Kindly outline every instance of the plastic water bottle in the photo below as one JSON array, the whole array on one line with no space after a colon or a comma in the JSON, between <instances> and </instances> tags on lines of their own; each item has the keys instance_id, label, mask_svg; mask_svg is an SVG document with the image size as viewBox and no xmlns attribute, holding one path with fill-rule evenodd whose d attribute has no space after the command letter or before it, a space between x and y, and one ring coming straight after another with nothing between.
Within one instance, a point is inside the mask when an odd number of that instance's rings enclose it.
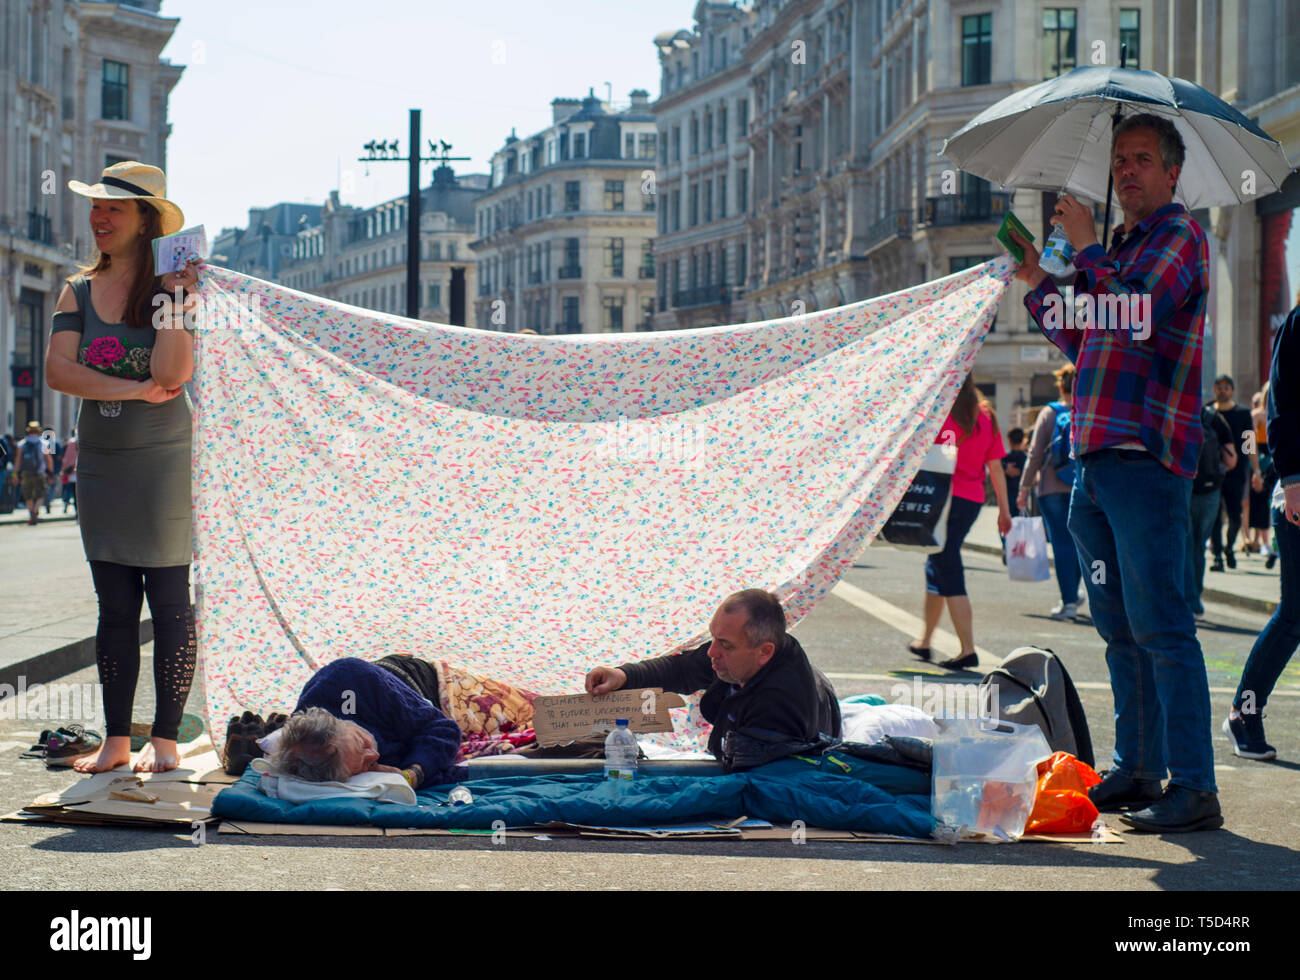
<instances>
[{"instance_id":1,"label":"plastic water bottle","mask_svg":"<svg viewBox=\"0 0 1300 980\"><path fill-rule=\"evenodd\" d=\"M604 771L606 780L630 781L634 779L637 770L638 744L625 719L616 719L616 727L610 732L605 741L605 762Z\"/></svg>"},{"instance_id":2,"label":"plastic water bottle","mask_svg":"<svg viewBox=\"0 0 1300 980\"><path fill-rule=\"evenodd\" d=\"M466 786L458 783L448 795L448 803L452 805L465 805L473 803L473 798L471 793Z\"/></svg>"},{"instance_id":3,"label":"plastic water bottle","mask_svg":"<svg viewBox=\"0 0 1300 980\"><path fill-rule=\"evenodd\" d=\"M1062 277L1072 274L1076 271L1072 261L1075 251L1063 229L1058 226L1047 239L1040 257L1039 264L1041 268L1053 277Z\"/></svg>"}]
</instances>

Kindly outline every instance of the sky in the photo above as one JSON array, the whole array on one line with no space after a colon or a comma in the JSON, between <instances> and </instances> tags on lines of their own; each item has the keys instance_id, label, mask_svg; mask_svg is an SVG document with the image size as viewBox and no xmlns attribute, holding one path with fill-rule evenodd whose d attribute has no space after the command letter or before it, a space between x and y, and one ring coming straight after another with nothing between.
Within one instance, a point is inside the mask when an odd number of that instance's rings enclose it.
<instances>
[{"instance_id":1,"label":"sky","mask_svg":"<svg viewBox=\"0 0 1300 980\"><path fill-rule=\"evenodd\" d=\"M458 173L487 172L490 158L514 128L522 138L550 124L552 98L612 93L615 104L628 102L630 90L641 88L658 98L660 71L653 36L667 29L692 28L695 0L459 0L296 0L163 0L160 14L181 19L162 56L186 69L169 97L168 194L185 212L188 225L205 224L210 238L223 227L245 227L248 209L282 202L323 203L332 189L341 188L343 202L365 207L407 194L407 163L358 163L369 140L399 140L403 156L408 152L409 108L422 109L422 138L451 142L453 155L472 158L453 164ZM431 181L432 163L421 167L422 186Z\"/></svg>"}]
</instances>

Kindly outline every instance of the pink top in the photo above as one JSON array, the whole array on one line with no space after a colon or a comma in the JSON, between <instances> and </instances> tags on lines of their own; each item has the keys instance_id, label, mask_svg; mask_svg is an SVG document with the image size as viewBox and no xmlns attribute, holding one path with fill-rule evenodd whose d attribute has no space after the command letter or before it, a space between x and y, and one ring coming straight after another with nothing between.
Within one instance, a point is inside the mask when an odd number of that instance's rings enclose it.
<instances>
[{"instance_id":1,"label":"pink top","mask_svg":"<svg viewBox=\"0 0 1300 980\"><path fill-rule=\"evenodd\" d=\"M953 481L953 496L982 503L985 499L984 487L985 467L987 462L1002 459L1007 453L1001 433L994 424L991 408L981 405L973 432L967 435L964 429L950 416L946 419L936 443L956 444L958 450Z\"/></svg>"}]
</instances>

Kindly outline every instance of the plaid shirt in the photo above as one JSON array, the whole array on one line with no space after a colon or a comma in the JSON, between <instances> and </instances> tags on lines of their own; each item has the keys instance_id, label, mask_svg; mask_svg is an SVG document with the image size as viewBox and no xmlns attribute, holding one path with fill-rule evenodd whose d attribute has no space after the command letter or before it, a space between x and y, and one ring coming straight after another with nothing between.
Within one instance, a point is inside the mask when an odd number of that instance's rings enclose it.
<instances>
[{"instance_id":1,"label":"plaid shirt","mask_svg":"<svg viewBox=\"0 0 1300 980\"><path fill-rule=\"evenodd\" d=\"M1092 294L1097 312L1090 329L1063 312L1065 301L1050 276L1027 294L1024 304L1041 330L1076 366L1072 412L1072 454L1076 456L1123 443L1138 442L1178 476L1193 478L1204 433L1200 424L1202 349L1205 310L1209 286L1208 244L1205 234L1181 204L1168 204L1145 218L1127 233L1118 228L1108 253L1096 243L1076 255L1075 297ZM1149 298L1146 326L1117 318L1115 300L1140 316L1139 298Z\"/></svg>"}]
</instances>

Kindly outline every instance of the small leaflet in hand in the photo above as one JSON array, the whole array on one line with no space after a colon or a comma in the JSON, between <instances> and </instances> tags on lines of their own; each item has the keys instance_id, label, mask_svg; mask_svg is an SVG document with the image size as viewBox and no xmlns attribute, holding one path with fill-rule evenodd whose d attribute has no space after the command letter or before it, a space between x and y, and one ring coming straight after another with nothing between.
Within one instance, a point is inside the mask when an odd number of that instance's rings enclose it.
<instances>
[{"instance_id":1,"label":"small leaflet in hand","mask_svg":"<svg viewBox=\"0 0 1300 980\"><path fill-rule=\"evenodd\" d=\"M200 225L152 240L155 263L155 274L159 276L182 269L188 260L205 261L207 257L208 247L204 225Z\"/></svg>"}]
</instances>

